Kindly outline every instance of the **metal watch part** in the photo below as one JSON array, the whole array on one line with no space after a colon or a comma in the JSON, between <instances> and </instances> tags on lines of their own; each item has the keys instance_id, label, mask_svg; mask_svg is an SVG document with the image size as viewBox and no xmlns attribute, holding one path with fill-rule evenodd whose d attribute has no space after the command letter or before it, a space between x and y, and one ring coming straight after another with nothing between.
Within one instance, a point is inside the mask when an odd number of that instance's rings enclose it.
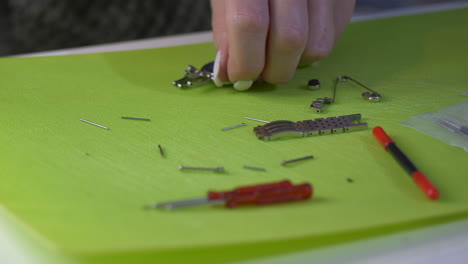
<instances>
[{"instance_id":1,"label":"metal watch part","mask_svg":"<svg viewBox=\"0 0 468 264\"><path fill-rule=\"evenodd\" d=\"M319 98L312 102L310 106L311 109L316 111L317 113L321 113L323 108L324 104L331 104L336 102L336 93L338 85L341 82L351 81L357 84L362 87L368 91L364 92L361 94L362 98L368 101L373 102L379 102L382 98L382 96L377 92L371 89L365 85L358 81L348 76L344 75L341 75L336 78L335 85L333 91L333 97L331 98L326 97L322 98Z\"/></svg>"},{"instance_id":2,"label":"metal watch part","mask_svg":"<svg viewBox=\"0 0 468 264\"><path fill-rule=\"evenodd\" d=\"M318 118L314 120L307 120L294 122L283 120L271 122L267 124L255 127L254 131L258 139L267 140L277 139L278 138L287 136L298 137L305 137L318 135L342 133L343 132L358 130L363 130L368 128L368 124L360 122L361 118L361 114L354 114L350 115L346 115L337 117L322 118Z\"/></svg>"},{"instance_id":3,"label":"metal watch part","mask_svg":"<svg viewBox=\"0 0 468 264\"><path fill-rule=\"evenodd\" d=\"M382 96L378 93L360 82L348 76L344 75L337 77L335 84L334 95L334 99L335 97L336 89L338 85L338 83L347 81L349 80L368 90L368 92L364 92L361 94L363 99L364 99L371 102L379 102L382 98Z\"/></svg>"},{"instance_id":4,"label":"metal watch part","mask_svg":"<svg viewBox=\"0 0 468 264\"><path fill-rule=\"evenodd\" d=\"M310 107L318 113L322 113L321 112L323 108L324 104L330 104L334 102L334 99L326 97L322 98L318 98L314 101L312 103Z\"/></svg>"},{"instance_id":5,"label":"metal watch part","mask_svg":"<svg viewBox=\"0 0 468 264\"><path fill-rule=\"evenodd\" d=\"M173 85L174 85L180 88L184 88L207 82L213 79L213 70L214 62L210 62L206 64L200 69L197 69L197 68L191 65L190 64L184 72L184 77L178 80L173 81Z\"/></svg>"}]
</instances>

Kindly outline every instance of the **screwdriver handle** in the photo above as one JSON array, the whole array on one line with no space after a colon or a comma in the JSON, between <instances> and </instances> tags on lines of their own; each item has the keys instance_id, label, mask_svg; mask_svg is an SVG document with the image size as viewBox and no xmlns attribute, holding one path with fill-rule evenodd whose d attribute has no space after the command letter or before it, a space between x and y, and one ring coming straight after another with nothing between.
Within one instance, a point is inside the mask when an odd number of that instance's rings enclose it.
<instances>
[{"instance_id":1,"label":"screwdriver handle","mask_svg":"<svg viewBox=\"0 0 468 264\"><path fill-rule=\"evenodd\" d=\"M208 193L208 199L211 200L225 199L226 200L234 196L252 194L259 192L267 191L267 190L279 188L284 188L293 187L292 183L288 180L284 180L277 182L273 183L263 184L248 186L239 187L231 191L222 192L210 191Z\"/></svg>"},{"instance_id":2,"label":"screwdriver handle","mask_svg":"<svg viewBox=\"0 0 468 264\"><path fill-rule=\"evenodd\" d=\"M228 195L228 197L224 198L226 207L233 208L244 205L263 205L279 203L309 199L313 194L313 189L311 185L307 183L302 184L287 186L278 186L274 188L265 188L251 192L240 193L236 193L232 195Z\"/></svg>"}]
</instances>

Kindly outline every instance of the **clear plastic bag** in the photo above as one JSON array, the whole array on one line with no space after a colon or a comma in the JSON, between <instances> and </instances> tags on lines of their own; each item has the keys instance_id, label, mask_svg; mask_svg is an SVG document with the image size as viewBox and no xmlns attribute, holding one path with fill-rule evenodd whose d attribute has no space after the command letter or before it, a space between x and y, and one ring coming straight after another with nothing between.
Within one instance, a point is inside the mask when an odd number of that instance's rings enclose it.
<instances>
[{"instance_id":1,"label":"clear plastic bag","mask_svg":"<svg viewBox=\"0 0 468 264\"><path fill-rule=\"evenodd\" d=\"M468 101L464 101L464 102L445 108L435 113L424 113L413 116L406 121L401 123L401 125L407 126L415 129L427 135L431 136L451 145L463 148L464 150L468 152Z\"/></svg>"}]
</instances>

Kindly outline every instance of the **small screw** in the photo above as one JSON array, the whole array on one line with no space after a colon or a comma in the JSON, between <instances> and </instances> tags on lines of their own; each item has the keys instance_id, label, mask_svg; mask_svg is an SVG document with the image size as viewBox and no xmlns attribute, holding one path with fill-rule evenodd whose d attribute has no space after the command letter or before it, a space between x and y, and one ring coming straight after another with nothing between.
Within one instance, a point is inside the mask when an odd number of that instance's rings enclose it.
<instances>
[{"instance_id":1,"label":"small screw","mask_svg":"<svg viewBox=\"0 0 468 264\"><path fill-rule=\"evenodd\" d=\"M244 165L243 168L248 169L260 171L266 171L266 169L257 167L247 166L249 165Z\"/></svg>"},{"instance_id":2,"label":"small screw","mask_svg":"<svg viewBox=\"0 0 468 264\"><path fill-rule=\"evenodd\" d=\"M310 155L311 156L307 156L295 159L284 161L281 162L282 165L287 165L287 164L299 161L310 159L314 158L314 156Z\"/></svg>"},{"instance_id":3,"label":"small screw","mask_svg":"<svg viewBox=\"0 0 468 264\"><path fill-rule=\"evenodd\" d=\"M92 122L88 120L82 119L79 120L89 124L99 127L104 129L109 130L109 128L105 126Z\"/></svg>"},{"instance_id":4,"label":"small screw","mask_svg":"<svg viewBox=\"0 0 468 264\"><path fill-rule=\"evenodd\" d=\"M147 118L144 118L130 117L123 116L120 118L125 119L137 120L146 121L151 121L151 120Z\"/></svg>"},{"instance_id":5,"label":"small screw","mask_svg":"<svg viewBox=\"0 0 468 264\"><path fill-rule=\"evenodd\" d=\"M164 153L162 148L161 145L158 145L159 151L161 156L164 157Z\"/></svg>"},{"instance_id":6,"label":"small screw","mask_svg":"<svg viewBox=\"0 0 468 264\"><path fill-rule=\"evenodd\" d=\"M224 172L224 167L207 168L203 167L188 167L181 165L179 166L179 170L198 170L211 171Z\"/></svg>"},{"instance_id":7,"label":"small screw","mask_svg":"<svg viewBox=\"0 0 468 264\"><path fill-rule=\"evenodd\" d=\"M247 119L256 121L266 123L270 123L270 121L263 120L249 117L243 117Z\"/></svg>"},{"instance_id":8,"label":"small screw","mask_svg":"<svg viewBox=\"0 0 468 264\"><path fill-rule=\"evenodd\" d=\"M245 126L248 124L245 123L244 123L237 125L228 127L221 129L223 131L239 127Z\"/></svg>"}]
</instances>

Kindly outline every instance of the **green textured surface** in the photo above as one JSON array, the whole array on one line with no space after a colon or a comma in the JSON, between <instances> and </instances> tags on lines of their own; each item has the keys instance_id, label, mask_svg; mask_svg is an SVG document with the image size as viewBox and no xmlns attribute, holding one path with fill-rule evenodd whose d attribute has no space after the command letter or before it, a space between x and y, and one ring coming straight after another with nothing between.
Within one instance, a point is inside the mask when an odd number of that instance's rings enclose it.
<instances>
[{"instance_id":1,"label":"green textured surface","mask_svg":"<svg viewBox=\"0 0 468 264\"><path fill-rule=\"evenodd\" d=\"M0 203L54 246L84 262L114 263L117 255L122 262L144 261L156 258L176 261L182 256L213 262L230 261L321 246L468 216L468 172L468 153L398 124L415 114L437 110L467 100L461 93L466 90L468 61L466 26L468 22L468 9L456 11L355 23L350 26L330 58L313 67L299 69L294 80L286 85L258 85L248 92L236 92L230 87L218 88L212 85L181 90L170 84L188 64L201 65L213 58L215 51L210 44L127 52L55 57L0 59L0 117L2 121L0 139L2 167L0 181ZM436 202L428 201L401 168L372 136L371 130L306 138L296 138L265 142L255 138L252 128L260 123L243 119L248 116L269 120L302 120L359 113L370 126L382 126L399 145L441 190L441 199ZM169 212L141 210L143 205L154 202L203 196L208 189L224 190L241 185L286 179L298 182L311 182L315 188L315 197L309 201L284 205L227 210L220 208L198 207ZM360 98L361 90L351 84L343 84L338 91L336 104L327 107L322 115L313 114L308 106L317 97L331 96L333 80L342 73L351 76L380 92L384 99L380 104L367 103ZM179 172L176 167L181 164L192 166L225 166L227 173ZM280 160L314 154L317 159L282 168ZM320 91L311 91L305 88L306 80L317 77L323 83ZM81 117L112 128L105 130L80 122ZM121 120L121 115L151 118L151 122ZM241 169L245 164L267 168L267 173ZM249 126L221 132L221 128L245 122ZM166 157L159 157L158 143L165 149Z\"/></svg>"}]
</instances>

